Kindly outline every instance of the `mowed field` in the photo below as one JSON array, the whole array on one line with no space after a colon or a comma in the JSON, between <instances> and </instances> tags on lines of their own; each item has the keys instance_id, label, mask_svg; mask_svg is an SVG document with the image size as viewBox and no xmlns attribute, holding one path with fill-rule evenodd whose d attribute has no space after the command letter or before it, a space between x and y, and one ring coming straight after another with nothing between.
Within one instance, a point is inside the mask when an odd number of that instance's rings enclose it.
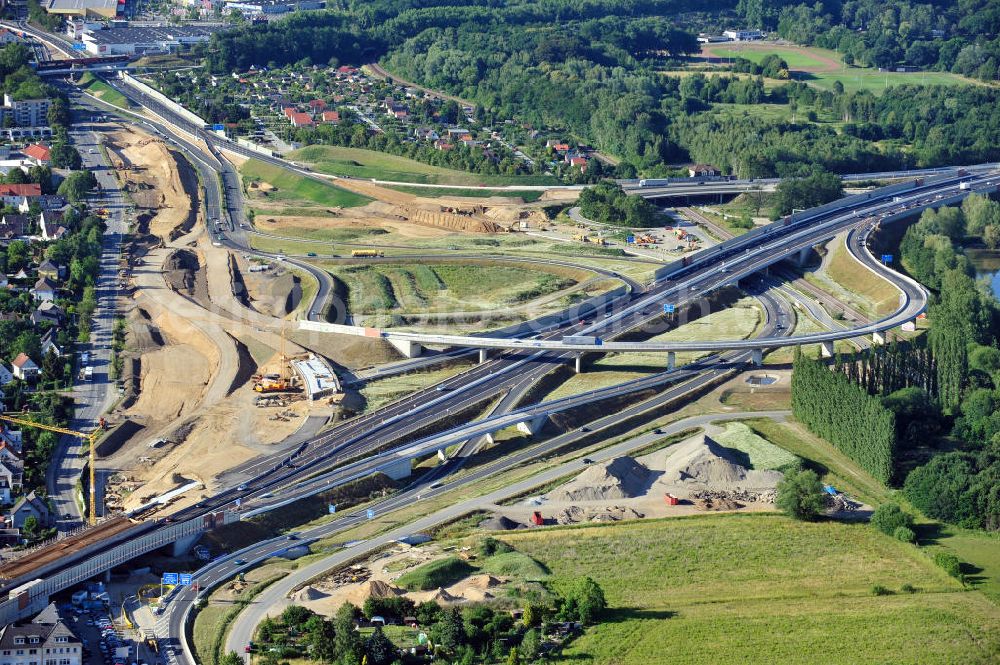
<instances>
[{"instance_id":1,"label":"mowed field","mask_svg":"<svg viewBox=\"0 0 1000 665\"><path fill-rule=\"evenodd\" d=\"M428 164L408 158L366 149L334 146L315 145L302 148L289 154L290 159L312 165L315 170L333 175L342 175L365 178L426 184L457 185L534 185L558 184L557 178L544 176L514 176L480 175Z\"/></svg>"},{"instance_id":2,"label":"mowed field","mask_svg":"<svg viewBox=\"0 0 1000 665\"><path fill-rule=\"evenodd\" d=\"M429 312L480 312L524 303L572 286L589 274L584 271L565 271L551 272L510 265L469 264L377 264L328 267L328 271L347 288L350 312L355 315L367 315L391 313L410 314Z\"/></svg>"},{"instance_id":3,"label":"mowed field","mask_svg":"<svg viewBox=\"0 0 1000 665\"><path fill-rule=\"evenodd\" d=\"M570 644L564 653L566 662L599 665L774 663L992 663L1000 653L1000 610L981 594L966 592L913 546L896 541L863 524L803 523L775 514L711 515L503 534L502 538L549 569L552 586L559 588L587 574L603 587L610 607L609 618ZM870 588L878 583L892 591L892 595L874 596ZM906 583L916 588L916 594L900 592Z\"/></svg>"},{"instance_id":4,"label":"mowed field","mask_svg":"<svg viewBox=\"0 0 1000 665\"><path fill-rule=\"evenodd\" d=\"M891 86L907 84L930 85L951 85L974 84L974 82L961 76L945 72L882 72L874 68L850 67L844 64L841 55L835 51L824 49L791 45L781 45L764 42L736 43L705 45L702 50L702 56L724 59L743 58L759 64L767 54L776 54L787 62L793 78L807 82L821 89L832 90L834 83L839 80L847 91L866 89L877 92Z\"/></svg>"},{"instance_id":5,"label":"mowed field","mask_svg":"<svg viewBox=\"0 0 1000 665\"><path fill-rule=\"evenodd\" d=\"M370 202L369 198L343 189L334 185L309 178L255 159L249 159L239 169L244 178L270 185L275 189L258 193L273 202L302 201L325 206L344 207L352 207L364 205Z\"/></svg>"}]
</instances>

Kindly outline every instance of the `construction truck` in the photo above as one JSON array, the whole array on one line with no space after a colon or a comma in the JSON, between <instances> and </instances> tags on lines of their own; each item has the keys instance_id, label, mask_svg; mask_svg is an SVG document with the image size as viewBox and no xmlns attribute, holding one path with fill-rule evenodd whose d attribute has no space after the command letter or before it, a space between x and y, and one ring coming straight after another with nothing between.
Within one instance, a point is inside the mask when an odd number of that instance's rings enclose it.
<instances>
[{"instance_id":1,"label":"construction truck","mask_svg":"<svg viewBox=\"0 0 1000 665\"><path fill-rule=\"evenodd\" d=\"M677 238L682 240L686 238L688 234L685 230L681 228L677 228L675 231L675 234Z\"/></svg>"},{"instance_id":2,"label":"construction truck","mask_svg":"<svg viewBox=\"0 0 1000 665\"><path fill-rule=\"evenodd\" d=\"M659 241L651 235L645 234L635 236L635 245L656 245Z\"/></svg>"},{"instance_id":3,"label":"construction truck","mask_svg":"<svg viewBox=\"0 0 1000 665\"><path fill-rule=\"evenodd\" d=\"M581 242L603 246L607 244L603 238L588 235L584 234L577 234L573 236L573 239Z\"/></svg>"},{"instance_id":4,"label":"construction truck","mask_svg":"<svg viewBox=\"0 0 1000 665\"><path fill-rule=\"evenodd\" d=\"M290 386L287 380L282 377L278 374L264 374L260 379L255 382L253 387L254 391L261 393L279 392L289 390Z\"/></svg>"},{"instance_id":5,"label":"construction truck","mask_svg":"<svg viewBox=\"0 0 1000 665\"><path fill-rule=\"evenodd\" d=\"M366 249L362 250L352 250L351 256L355 258L371 258L382 257L384 256L384 252L380 250L371 250Z\"/></svg>"}]
</instances>

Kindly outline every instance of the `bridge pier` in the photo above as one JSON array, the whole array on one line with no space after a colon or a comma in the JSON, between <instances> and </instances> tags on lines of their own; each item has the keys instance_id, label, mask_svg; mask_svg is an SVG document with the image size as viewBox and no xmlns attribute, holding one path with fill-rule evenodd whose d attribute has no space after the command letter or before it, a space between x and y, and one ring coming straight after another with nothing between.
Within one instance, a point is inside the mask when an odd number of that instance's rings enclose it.
<instances>
[{"instance_id":1,"label":"bridge pier","mask_svg":"<svg viewBox=\"0 0 1000 665\"><path fill-rule=\"evenodd\" d=\"M480 348L478 353L479 357L479 364L485 363L489 358L489 349L485 348Z\"/></svg>"},{"instance_id":2,"label":"bridge pier","mask_svg":"<svg viewBox=\"0 0 1000 665\"><path fill-rule=\"evenodd\" d=\"M758 367L762 365L762 349L751 349L751 362L753 366Z\"/></svg>"},{"instance_id":3,"label":"bridge pier","mask_svg":"<svg viewBox=\"0 0 1000 665\"><path fill-rule=\"evenodd\" d=\"M184 556L191 550L201 537L201 532L193 535L182 538L176 541L172 545L172 556L177 557ZM107 572L110 573L110 568Z\"/></svg>"},{"instance_id":4,"label":"bridge pier","mask_svg":"<svg viewBox=\"0 0 1000 665\"><path fill-rule=\"evenodd\" d=\"M577 375L583 372L583 358L585 354L581 353L574 358L574 370Z\"/></svg>"},{"instance_id":5,"label":"bridge pier","mask_svg":"<svg viewBox=\"0 0 1000 665\"><path fill-rule=\"evenodd\" d=\"M516 424L516 429L521 432L528 435L533 436L537 435L542 429L547 422L548 416L546 415L540 415L528 420L522 421Z\"/></svg>"},{"instance_id":6,"label":"bridge pier","mask_svg":"<svg viewBox=\"0 0 1000 665\"><path fill-rule=\"evenodd\" d=\"M826 342L821 342L821 357L826 358L833 357L835 353L833 341L828 341Z\"/></svg>"},{"instance_id":7,"label":"bridge pier","mask_svg":"<svg viewBox=\"0 0 1000 665\"><path fill-rule=\"evenodd\" d=\"M412 459L408 458L403 458L386 466L381 468L380 471L393 480L398 480L409 477L412 472Z\"/></svg>"},{"instance_id":8,"label":"bridge pier","mask_svg":"<svg viewBox=\"0 0 1000 665\"><path fill-rule=\"evenodd\" d=\"M414 358L422 354L423 348L419 342L416 342L391 338L387 338L387 341L395 348L407 358Z\"/></svg>"},{"instance_id":9,"label":"bridge pier","mask_svg":"<svg viewBox=\"0 0 1000 665\"><path fill-rule=\"evenodd\" d=\"M676 367L676 353L671 351L667 353L667 371L673 371Z\"/></svg>"},{"instance_id":10,"label":"bridge pier","mask_svg":"<svg viewBox=\"0 0 1000 665\"><path fill-rule=\"evenodd\" d=\"M808 261L812 248L810 247L803 247L798 253L796 257L796 261L797 265L801 267L806 265Z\"/></svg>"},{"instance_id":11,"label":"bridge pier","mask_svg":"<svg viewBox=\"0 0 1000 665\"><path fill-rule=\"evenodd\" d=\"M872 335L872 341L874 345L885 345L886 341L885 333L879 332L873 332Z\"/></svg>"},{"instance_id":12,"label":"bridge pier","mask_svg":"<svg viewBox=\"0 0 1000 665\"><path fill-rule=\"evenodd\" d=\"M447 457L445 453L445 449L441 448L443 449L438 449L436 454L439 460L443 462L447 461Z\"/></svg>"}]
</instances>

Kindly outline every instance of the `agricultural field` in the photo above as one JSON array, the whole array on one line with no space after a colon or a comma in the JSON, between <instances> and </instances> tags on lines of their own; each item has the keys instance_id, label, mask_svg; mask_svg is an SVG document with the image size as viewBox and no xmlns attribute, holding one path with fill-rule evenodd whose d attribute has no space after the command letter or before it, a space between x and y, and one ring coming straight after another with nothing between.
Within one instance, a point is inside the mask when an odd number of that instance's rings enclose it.
<instances>
[{"instance_id":1,"label":"agricultural field","mask_svg":"<svg viewBox=\"0 0 1000 665\"><path fill-rule=\"evenodd\" d=\"M258 195L274 202L286 202L303 201L323 206L344 207L354 207L367 204L371 200L366 197L340 188L334 185L305 177L281 168L251 158L240 167L240 171L245 181L264 183L270 187L260 190Z\"/></svg>"},{"instance_id":2,"label":"agricultural field","mask_svg":"<svg viewBox=\"0 0 1000 665\"><path fill-rule=\"evenodd\" d=\"M475 185L542 185L559 184L558 179L544 176L504 176L480 175L428 164L408 158L366 149L323 145L312 145L289 153L287 157L294 161L309 164L316 171L333 175L415 183L464 186ZM413 188L422 194L431 190L424 188ZM483 195L479 192L473 195Z\"/></svg>"},{"instance_id":3,"label":"agricultural field","mask_svg":"<svg viewBox=\"0 0 1000 665\"><path fill-rule=\"evenodd\" d=\"M349 309L354 317L391 314L408 315L440 312L457 313L467 312L476 313L522 305L574 286L590 276L585 272L570 269L547 271L514 265L457 263L411 264L380 264L329 266L329 273L344 286L348 295Z\"/></svg>"},{"instance_id":4,"label":"agricultural field","mask_svg":"<svg viewBox=\"0 0 1000 665\"><path fill-rule=\"evenodd\" d=\"M567 662L592 664L703 663L733 662L750 663L800 662L849 663L863 662L952 663L959 652L966 663L990 663L1000 647L1000 610L979 593L967 593L914 546L894 540L863 524L797 522L772 513L677 518L504 534L503 539L550 571L548 582L558 590L580 576L591 576L603 587L609 606L609 618L572 643L563 653ZM873 585L885 586L892 594L873 596ZM905 584L915 588L913 595L900 591Z\"/></svg>"},{"instance_id":5,"label":"agricultural field","mask_svg":"<svg viewBox=\"0 0 1000 665\"><path fill-rule=\"evenodd\" d=\"M855 67L845 65L840 54L834 51L812 47L755 42L736 45L722 44L705 45L702 50L702 55L722 59L743 58L759 64L769 54L776 54L788 63L792 78L806 82L820 89L832 90L836 81L840 81L846 91L870 90L876 92L895 86L906 84L935 85L959 85L976 83L961 76L945 72L884 72L873 68Z\"/></svg>"}]
</instances>

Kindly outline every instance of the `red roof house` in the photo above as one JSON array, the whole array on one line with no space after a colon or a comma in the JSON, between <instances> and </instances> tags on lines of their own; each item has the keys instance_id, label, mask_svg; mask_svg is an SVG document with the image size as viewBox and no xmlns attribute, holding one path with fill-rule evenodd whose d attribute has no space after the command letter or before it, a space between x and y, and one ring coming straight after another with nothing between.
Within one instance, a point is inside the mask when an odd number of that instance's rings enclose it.
<instances>
[{"instance_id":1,"label":"red roof house","mask_svg":"<svg viewBox=\"0 0 1000 665\"><path fill-rule=\"evenodd\" d=\"M42 144L30 144L22 150L22 153L38 165L43 166L47 165L51 160L51 152L49 147Z\"/></svg>"}]
</instances>

